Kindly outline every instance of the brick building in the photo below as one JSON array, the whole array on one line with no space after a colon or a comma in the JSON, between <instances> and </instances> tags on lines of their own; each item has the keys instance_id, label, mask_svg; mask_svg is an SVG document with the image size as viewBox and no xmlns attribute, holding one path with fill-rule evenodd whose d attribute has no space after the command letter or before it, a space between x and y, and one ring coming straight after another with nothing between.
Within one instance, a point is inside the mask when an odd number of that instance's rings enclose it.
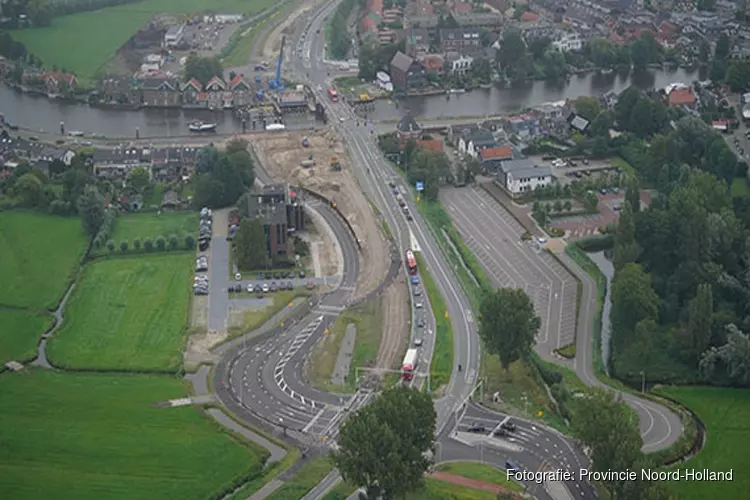
<instances>
[{"instance_id":1,"label":"brick building","mask_svg":"<svg viewBox=\"0 0 750 500\"><path fill-rule=\"evenodd\" d=\"M288 185L284 184L266 185L259 190L254 191L248 202L248 212L251 218L258 218L262 223L266 237L268 255L273 259L282 258L291 259L294 255L294 246L292 237L296 231L304 230L304 214L301 202L297 199L297 193Z\"/></svg>"}]
</instances>

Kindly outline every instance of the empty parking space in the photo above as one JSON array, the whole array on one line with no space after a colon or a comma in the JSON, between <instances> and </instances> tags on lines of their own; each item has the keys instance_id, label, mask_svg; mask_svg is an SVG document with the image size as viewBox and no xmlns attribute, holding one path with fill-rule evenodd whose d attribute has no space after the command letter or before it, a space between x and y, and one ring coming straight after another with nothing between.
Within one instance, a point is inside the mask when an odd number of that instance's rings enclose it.
<instances>
[{"instance_id":1,"label":"empty parking space","mask_svg":"<svg viewBox=\"0 0 750 500\"><path fill-rule=\"evenodd\" d=\"M573 342L575 335L575 321L577 284L565 268L551 255L535 248L534 244L520 241L524 230L511 214L482 189L466 188L462 189L448 189L441 192L441 198L457 229L486 271L490 280L498 287L516 287L524 289L532 300L542 323L537 339L539 353L547 359L551 359L553 350Z\"/></svg>"}]
</instances>

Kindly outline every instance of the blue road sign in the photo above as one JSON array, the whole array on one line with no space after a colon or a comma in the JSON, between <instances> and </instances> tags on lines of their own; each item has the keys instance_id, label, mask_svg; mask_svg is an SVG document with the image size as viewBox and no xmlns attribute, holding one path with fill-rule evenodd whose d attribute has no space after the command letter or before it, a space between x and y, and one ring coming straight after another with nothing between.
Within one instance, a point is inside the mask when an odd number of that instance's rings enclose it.
<instances>
[{"instance_id":1,"label":"blue road sign","mask_svg":"<svg viewBox=\"0 0 750 500\"><path fill-rule=\"evenodd\" d=\"M423 182L416 182L416 190L420 192L424 190L424 186Z\"/></svg>"}]
</instances>

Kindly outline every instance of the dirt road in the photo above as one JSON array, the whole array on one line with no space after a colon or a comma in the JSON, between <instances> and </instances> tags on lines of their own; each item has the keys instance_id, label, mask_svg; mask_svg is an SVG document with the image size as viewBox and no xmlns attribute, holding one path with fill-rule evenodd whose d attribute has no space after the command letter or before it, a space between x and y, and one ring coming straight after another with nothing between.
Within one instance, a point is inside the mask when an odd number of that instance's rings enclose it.
<instances>
[{"instance_id":1,"label":"dirt road","mask_svg":"<svg viewBox=\"0 0 750 500\"><path fill-rule=\"evenodd\" d=\"M410 316L408 291L403 277L400 275L383 293L383 313L381 342L378 350L376 367L380 369L391 369L398 368L397 364L404 351L409 338Z\"/></svg>"}]
</instances>

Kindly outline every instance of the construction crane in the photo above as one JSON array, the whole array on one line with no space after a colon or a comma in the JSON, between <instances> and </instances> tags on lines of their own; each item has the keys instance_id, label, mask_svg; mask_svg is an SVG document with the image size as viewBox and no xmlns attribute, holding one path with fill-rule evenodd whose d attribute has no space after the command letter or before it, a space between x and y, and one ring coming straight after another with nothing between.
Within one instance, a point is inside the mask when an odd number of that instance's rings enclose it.
<instances>
[{"instance_id":1,"label":"construction crane","mask_svg":"<svg viewBox=\"0 0 750 500\"><path fill-rule=\"evenodd\" d=\"M283 36L281 41L281 45L278 59L276 69L275 79L268 82L271 89L278 91L284 90L283 82L281 80L281 71L283 58L283 54L285 43L285 36Z\"/></svg>"}]
</instances>

